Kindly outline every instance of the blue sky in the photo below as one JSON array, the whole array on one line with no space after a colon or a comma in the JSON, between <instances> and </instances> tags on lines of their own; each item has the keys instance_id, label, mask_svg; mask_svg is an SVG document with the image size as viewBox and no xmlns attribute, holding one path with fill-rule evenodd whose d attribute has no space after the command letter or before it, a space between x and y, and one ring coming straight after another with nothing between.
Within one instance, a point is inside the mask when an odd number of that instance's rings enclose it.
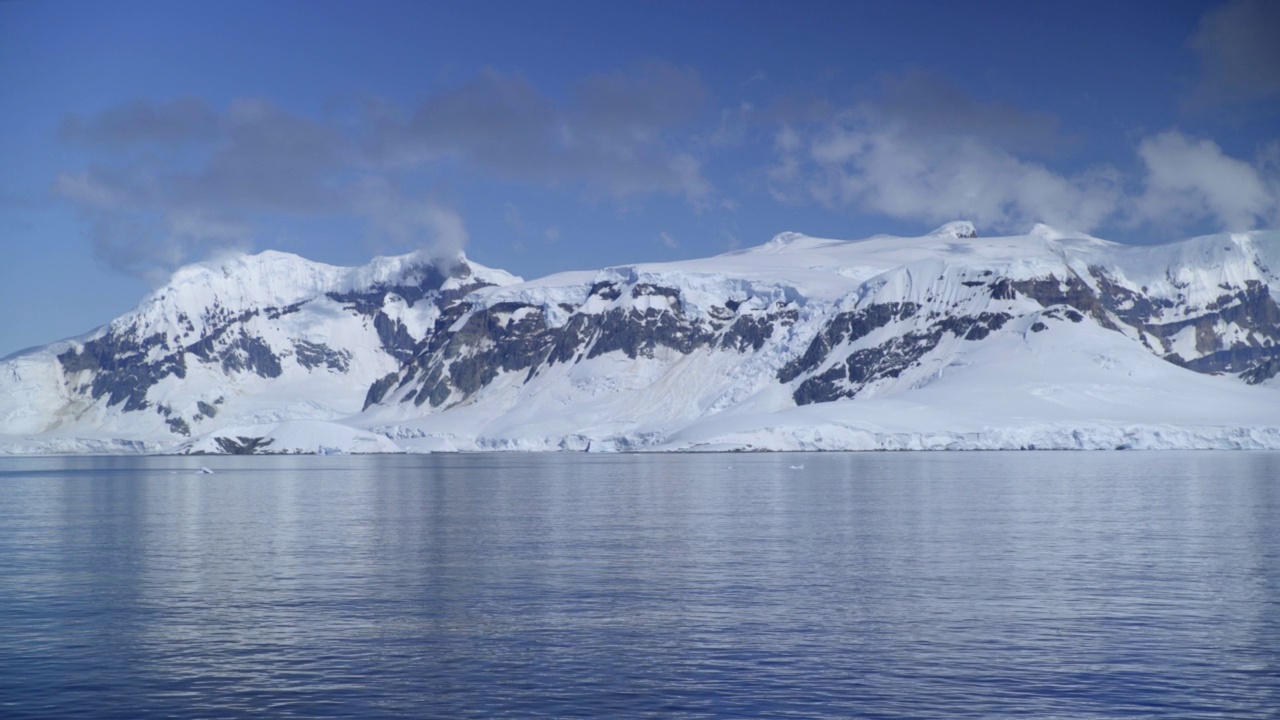
<instances>
[{"instance_id":1,"label":"blue sky","mask_svg":"<svg viewBox=\"0 0 1280 720\"><path fill-rule=\"evenodd\" d=\"M984 234L1023 232L1039 221L1132 243L1161 242L1207 232L1275 227L1280 214L1280 4L1264 0L1127 2L283 2L81 2L18 0L0 3L0 251L0 354L87 331L130 308L177 266L229 251L279 249L335 264L360 264L373 255L463 247L474 260L531 278L560 270L705 256L760 243L785 230L848 239L879 233L918 234L951 219L972 219Z\"/></svg>"}]
</instances>

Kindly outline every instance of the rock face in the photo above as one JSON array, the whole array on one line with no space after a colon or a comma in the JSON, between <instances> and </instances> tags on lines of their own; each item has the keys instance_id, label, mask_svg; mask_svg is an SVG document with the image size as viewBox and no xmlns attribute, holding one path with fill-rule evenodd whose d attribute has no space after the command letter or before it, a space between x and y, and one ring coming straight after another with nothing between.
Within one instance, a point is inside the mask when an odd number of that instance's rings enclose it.
<instances>
[{"instance_id":1,"label":"rock face","mask_svg":"<svg viewBox=\"0 0 1280 720\"><path fill-rule=\"evenodd\" d=\"M423 418L466 417L457 434L475 443L496 418L504 418L495 436L514 441L538 426L557 447L587 447L600 424L621 428L632 438L654 437L722 413L764 412L899 394L924 387L975 357L974 349L1013 338L1026 345L1041 337L1111 337L1179 369L1232 376L1241 384L1268 384L1280 371L1280 314L1270 262L1280 249L1274 233L1213 236L1157 248L1128 248L1039 226L1028 236L980 239L968 223L951 223L923 238L881 238L849 243L785 234L762 246L705 260L564 274L529 283L458 257L443 262L420 256L381 258L362 268L335 268L272 252L182 270L132 312L91 334L3 361L0 433L11 435L92 436L151 442L148 449L201 436L219 436L214 451L245 452L245 445L219 429L295 420L337 421L377 429L390 438L423 436L409 426Z\"/></svg>"},{"instance_id":2,"label":"rock face","mask_svg":"<svg viewBox=\"0 0 1280 720\"><path fill-rule=\"evenodd\" d=\"M439 409L465 402L502 375L518 372L526 385L557 365L570 365L615 353L630 360L653 359L659 354L684 356L699 352L731 352L742 355L759 351L775 332L790 327L800 312L796 303L779 301L745 306L743 298L725 297L702 313L688 310L682 302L680 289L643 281L594 281L577 303L557 302L552 309L545 304L503 300L487 302L479 298L444 316L416 355L402 369L375 382L366 398L365 408L393 397L398 402Z\"/></svg>"}]
</instances>

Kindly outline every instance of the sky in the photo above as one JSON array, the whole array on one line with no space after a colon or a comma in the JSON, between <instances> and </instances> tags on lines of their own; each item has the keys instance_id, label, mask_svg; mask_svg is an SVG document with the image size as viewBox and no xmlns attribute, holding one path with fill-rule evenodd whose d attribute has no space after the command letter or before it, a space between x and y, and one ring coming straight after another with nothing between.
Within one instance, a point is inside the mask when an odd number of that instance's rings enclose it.
<instances>
[{"instance_id":1,"label":"sky","mask_svg":"<svg viewBox=\"0 0 1280 720\"><path fill-rule=\"evenodd\" d=\"M1280 207L1280 1L1048 1L629 2L500 0L461 2L0 0L0 355L86 332L129 310L180 266L230 253L278 249L336 265L361 265L375 255L464 250L471 259L530 279L565 270L704 257L762 243L783 230L850 240L877 234L920 235L950 220L970 219L983 235L1025 233L1037 221L1126 243L1162 243L1205 233L1278 227Z\"/></svg>"}]
</instances>

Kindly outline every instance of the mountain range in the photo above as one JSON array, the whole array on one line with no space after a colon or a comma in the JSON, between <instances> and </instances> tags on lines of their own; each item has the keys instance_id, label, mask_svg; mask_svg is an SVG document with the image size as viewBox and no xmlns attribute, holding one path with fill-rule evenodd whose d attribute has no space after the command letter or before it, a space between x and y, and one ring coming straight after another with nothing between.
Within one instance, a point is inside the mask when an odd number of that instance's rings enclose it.
<instances>
[{"instance_id":1,"label":"mountain range","mask_svg":"<svg viewBox=\"0 0 1280 720\"><path fill-rule=\"evenodd\" d=\"M1280 231L1218 234L1160 246L1129 246L1038 225L1024 236L980 237L968 222L953 222L925 236L838 241L786 232L759 246L704 259L563 273L528 281L457 256L415 253L342 269L272 250L186 266L129 312L86 335L18 353L0 361L0 453L292 453L511 450L611 451L1132 448L1280 448L1280 320Z\"/></svg>"}]
</instances>

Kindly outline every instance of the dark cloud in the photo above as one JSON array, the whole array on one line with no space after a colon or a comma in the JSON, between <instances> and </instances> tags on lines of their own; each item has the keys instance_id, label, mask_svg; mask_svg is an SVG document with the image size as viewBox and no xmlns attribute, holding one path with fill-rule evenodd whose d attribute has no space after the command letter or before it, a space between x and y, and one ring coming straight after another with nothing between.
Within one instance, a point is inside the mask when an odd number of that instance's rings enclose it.
<instances>
[{"instance_id":1,"label":"dark cloud","mask_svg":"<svg viewBox=\"0 0 1280 720\"><path fill-rule=\"evenodd\" d=\"M76 128L80 136L120 151L78 173L63 173L55 186L63 194L101 209L137 208L250 212L317 213L332 208L335 197L328 180L347 167L349 153L341 135L307 118L287 112L266 100L244 99L234 101L224 113L172 113L138 100L89 119L71 118L64 125ZM195 157L196 163L175 159L172 154L148 152L150 146L160 143L171 144ZM190 123L185 128L178 117L185 117Z\"/></svg>"},{"instance_id":2,"label":"dark cloud","mask_svg":"<svg viewBox=\"0 0 1280 720\"><path fill-rule=\"evenodd\" d=\"M430 245L455 251L467 240L461 216L427 197L410 197L400 189L421 183L407 182L449 162L468 171L531 184L573 187L588 195L619 198L656 193L680 197L699 207L713 192L702 172L702 159L675 139L706 102L707 92L694 72L663 63L648 63L624 72L586 76L563 103L552 99L523 78L487 70L463 85L430 96L406 112L383 98L366 98L350 113L321 121L261 99L237 99L222 111L195 97L163 102L132 100L90 117L70 116L62 123L61 136L89 151L92 163L57 176L53 190L77 203L87 218L97 257L116 269L154 279L156 273L225 247L249 244L256 221L273 217L311 217L345 214L366 218L371 230L400 247Z\"/></svg>"},{"instance_id":3,"label":"dark cloud","mask_svg":"<svg viewBox=\"0 0 1280 720\"><path fill-rule=\"evenodd\" d=\"M664 63L649 62L631 71L587 76L577 87L575 100L582 124L602 133L622 133L643 137L664 128L677 126L690 120L706 104L708 93L695 71Z\"/></svg>"},{"instance_id":4,"label":"dark cloud","mask_svg":"<svg viewBox=\"0 0 1280 720\"><path fill-rule=\"evenodd\" d=\"M106 110L91 119L73 115L64 119L60 132L64 139L117 149L146 144L170 146L193 142L210 142L218 138L220 121L218 113L200 98L188 96L157 104L145 99L136 99Z\"/></svg>"},{"instance_id":5,"label":"dark cloud","mask_svg":"<svg viewBox=\"0 0 1280 720\"><path fill-rule=\"evenodd\" d=\"M58 175L53 190L78 204L86 219L95 256L111 268L154 282L181 264L224 249L249 247L255 215L319 215L344 206L337 180L345 172L343 140L321 125L261 100L237 100L219 114L197 100L185 99L157 106L137 99L88 119L68 118L63 129L69 137L111 150L107 158L80 171ZM151 152L156 146L166 146L170 152Z\"/></svg>"},{"instance_id":6,"label":"dark cloud","mask_svg":"<svg viewBox=\"0 0 1280 720\"><path fill-rule=\"evenodd\" d=\"M374 241L374 246L425 249L435 257L448 259L455 256L465 248L468 238L464 220L456 211L430 198L411 197L385 178L368 176L351 186L352 210L368 219L371 228L381 236Z\"/></svg>"},{"instance_id":7,"label":"dark cloud","mask_svg":"<svg viewBox=\"0 0 1280 720\"><path fill-rule=\"evenodd\" d=\"M486 71L465 85L431 97L416 109L406 124L384 123L376 129L374 139L392 155L390 159L416 163L431 161L443 157L459 157L508 175L524 174L539 164L545 164L557 130L558 112L551 102L521 77L504 75L493 71Z\"/></svg>"},{"instance_id":8,"label":"dark cloud","mask_svg":"<svg viewBox=\"0 0 1280 720\"><path fill-rule=\"evenodd\" d=\"M1272 98L1280 94L1280 3L1273 0L1233 0L1206 11L1190 44L1200 54L1204 72L1196 98L1205 103L1250 101Z\"/></svg>"},{"instance_id":9,"label":"dark cloud","mask_svg":"<svg viewBox=\"0 0 1280 720\"><path fill-rule=\"evenodd\" d=\"M1060 131L1057 118L1047 113L1028 112L1008 105L981 101L967 94L942 78L925 72L916 71L884 78L882 82L883 97L866 108L887 123L898 125L902 132L921 140L933 137L972 137L1010 152L1049 155L1060 151L1067 142Z\"/></svg>"},{"instance_id":10,"label":"dark cloud","mask_svg":"<svg viewBox=\"0 0 1280 720\"><path fill-rule=\"evenodd\" d=\"M305 117L287 112L265 100L238 100L233 102L223 118L220 142L210 154L204 166L192 172L174 172L167 176L169 203L182 207L200 207L233 208L240 212L261 212L312 215L329 213L342 202L336 180L350 165L350 152L345 139L336 132Z\"/></svg>"},{"instance_id":11,"label":"dark cloud","mask_svg":"<svg viewBox=\"0 0 1280 720\"><path fill-rule=\"evenodd\" d=\"M682 196L695 205L705 202L712 190L701 171L701 160L670 137L693 117L706 101L707 92L694 72L664 64L650 63L627 72L591 76L580 82L567 103L558 104L520 77L487 70L465 85L429 98L405 122L383 121L372 138L381 160L398 165L426 163L443 158L458 159L505 178L547 185L578 185L590 192L617 197L654 193Z\"/></svg>"},{"instance_id":12,"label":"dark cloud","mask_svg":"<svg viewBox=\"0 0 1280 720\"><path fill-rule=\"evenodd\" d=\"M155 286L162 281L161 275L174 266L173 250L177 249L177 245L164 240L160 237L152 223L148 223L138 214L120 214L102 211L86 210L84 214L88 223L93 255L99 261L109 267L129 275L141 278Z\"/></svg>"},{"instance_id":13,"label":"dark cloud","mask_svg":"<svg viewBox=\"0 0 1280 720\"><path fill-rule=\"evenodd\" d=\"M121 212L87 208L81 211L88 228L94 258L108 267L155 285L163 283L177 266L193 260L232 250L247 250L250 246L247 227L232 221L182 212L163 214L145 211Z\"/></svg>"}]
</instances>

